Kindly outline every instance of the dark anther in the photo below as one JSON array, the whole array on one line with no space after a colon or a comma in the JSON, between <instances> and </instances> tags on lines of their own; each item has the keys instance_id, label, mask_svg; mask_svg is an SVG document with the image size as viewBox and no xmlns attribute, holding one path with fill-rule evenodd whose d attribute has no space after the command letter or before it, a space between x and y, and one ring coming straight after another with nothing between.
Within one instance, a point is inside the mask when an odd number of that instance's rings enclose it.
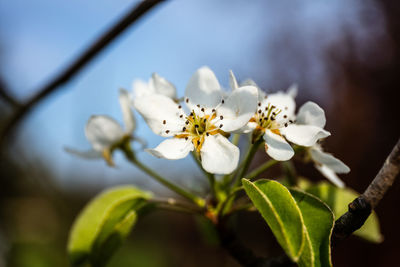
<instances>
[{"instance_id":1,"label":"dark anther","mask_svg":"<svg viewBox=\"0 0 400 267\"><path fill-rule=\"evenodd\" d=\"M261 113L262 112L260 108L258 111L258 113Z\"/></svg>"},{"instance_id":2,"label":"dark anther","mask_svg":"<svg viewBox=\"0 0 400 267\"><path fill-rule=\"evenodd\" d=\"M268 109L268 107L265 107L265 111L269 110Z\"/></svg>"},{"instance_id":3,"label":"dark anther","mask_svg":"<svg viewBox=\"0 0 400 267\"><path fill-rule=\"evenodd\" d=\"M293 121L291 120L288 121L291 123L293 123Z\"/></svg>"},{"instance_id":4,"label":"dark anther","mask_svg":"<svg viewBox=\"0 0 400 267\"><path fill-rule=\"evenodd\" d=\"M209 136L210 135L207 131L206 135Z\"/></svg>"},{"instance_id":5,"label":"dark anther","mask_svg":"<svg viewBox=\"0 0 400 267\"><path fill-rule=\"evenodd\" d=\"M166 120L163 120L163 124L166 124Z\"/></svg>"},{"instance_id":6,"label":"dark anther","mask_svg":"<svg viewBox=\"0 0 400 267\"><path fill-rule=\"evenodd\" d=\"M180 118L184 117L182 116L184 115L180 115Z\"/></svg>"},{"instance_id":7,"label":"dark anther","mask_svg":"<svg viewBox=\"0 0 400 267\"><path fill-rule=\"evenodd\" d=\"M223 120L223 116L221 114L220 119Z\"/></svg>"},{"instance_id":8,"label":"dark anther","mask_svg":"<svg viewBox=\"0 0 400 267\"><path fill-rule=\"evenodd\" d=\"M261 102L258 102L258 106L261 106Z\"/></svg>"},{"instance_id":9,"label":"dark anther","mask_svg":"<svg viewBox=\"0 0 400 267\"><path fill-rule=\"evenodd\" d=\"M198 145L200 145L200 141L198 139L197 144Z\"/></svg>"},{"instance_id":10,"label":"dark anther","mask_svg":"<svg viewBox=\"0 0 400 267\"><path fill-rule=\"evenodd\" d=\"M223 126L223 124L220 124L219 128L222 128Z\"/></svg>"},{"instance_id":11,"label":"dark anther","mask_svg":"<svg viewBox=\"0 0 400 267\"><path fill-rule=\"evenodd\" d=\"M188 97L187 99L186 97L186 103L190 102L189 101Z\"/></svg>"},{"instance_id":12,"label":"dark anther","mask_svg":"<svg viewBox=\"0 0 400 267\"><path fill-rule=\"evenodd\" d=\"M273 105L272 104L271 108L274 109L277 107Z\"/></svg>"},{"instance_id":13,"label":"dark anther","mask_svg":"<svg viewBox=\"0 0 400 267\"><path fill-rule=\"evenodd\" d=\"M197 124L195 124L195 128L198 128L200 126Z\"/></svg>"},{"instance_id":14,"label":"dark anther","mask_svg":"<svg viewBox=\"0 0 400 267\"><path fill-rule=\"evenodd\" d=\"M288 123L285 123L284 126L287 127L288 125Z\"/></svg>"},{"instance_id":15,"label":"dark anther","mask_svg":"<svg viewBox=\"0 0 400 267\"><path fill-rule=\"evenodd\" d=\"M223 98L221 102L223 105L225 101L224 100Z\"/></svg>"},{"instance_id":16,"label":"dark anther","mask_svg":"<svg viewBox=\"0 0 400 267\"><path fill-rule=\"evenodd\" d=\"M193 112L192 113L191 111L190 116L193 116Z\"/></svg>"},{"instance_id":17,"label":"dark anther","mask_svg":"<svg viewBox=\"0 0 400 267\"><path fill-rule=\"evenodd\" d=\"M199 104L195 105L199 108L200 108L200 105Z\"/></svg>"},{"instance_id":18,"label":"dark anther","mask_svg":"<svg viewBox=\"0 0 400 267\"><path fill-rule=\"evenodd\" d=\"M207 119L205 117L204 119L204 123L206 123Z\"/></svg>"},{"instance_id":19,"label":"dark anther","mask_svg":"<svg viewBox=\"0 0 400 267\"><path fill-rule=\"evenodd\" d=\"M214 109L212 109L212 113L213 113L217 110Z\"/></svg>"},{"instance_id":20,"label":"dark anther","mask_svg":"<svg viewBox=\"0 0 400 267\"><path fill-rule=\"evenodd\" d=\"M170 131L168 130L164 131L168 134Z\"/></svg>"},{"instance_id":21,"label":"dark anther","mask_svg":"<svg viewBox=\"0 0 400 267\"><path fill-rule=\"evenodd\" d=\"M282 117L286 119L287 117L287 115L285 115Z\"/></svg>"},{"instance_id":22,"label":"dark anther","mask_svg":"<svg viewBox=\"0 0 400 267\"><path fill-rule=\"evenodd\" d=\"M203 108L201 108L201 111L204 112L206 110Z\"/></svg>"},{"instance_id":23,"label":"dark anther","mask_svg":"<svg viewBox=\"0 0 400 267\"><path fill-rule=\"evenodd\" d=\"M276 118L271 116L270 120L271 118L271 122L272 121L276 120L274 119Z\"/></svg>"},{"instance_id":24,"label":"dark anther","mask_svg":"<svg viewBox=\"0 0 400 267\"><path fill-rule=\"evenodd\" d=\"M186 127L183 127L182 131L185 131L186 129Z\"/></svg>"},{"instance_id":25,"label":"dark anther","mask_svg":"<svg viewBox=\"0 0 400 267\"><path fill-rule=\"evenodd\" d=\"M272 112L272 115L276 116L276 113L274 112Z\"/></svg>"},{"instance_id":26,"label":"dark anther","mask_svg":"<svg viewBox=\"0 0 400 267\"><path fill-rule=\"evenodd\" d=\"M178 109L181 109L183 107L180 105L179 104Z\"/></svg>"},{"instance_id":27,"label":"dark anther","mask_svg":"<svg viewBox=\"0 0 400 267\"><path fill-rule=\"evenodd\" d=\"M188 137L185 137L185 140L188 140Z\"/></svg>"}]
</instances>

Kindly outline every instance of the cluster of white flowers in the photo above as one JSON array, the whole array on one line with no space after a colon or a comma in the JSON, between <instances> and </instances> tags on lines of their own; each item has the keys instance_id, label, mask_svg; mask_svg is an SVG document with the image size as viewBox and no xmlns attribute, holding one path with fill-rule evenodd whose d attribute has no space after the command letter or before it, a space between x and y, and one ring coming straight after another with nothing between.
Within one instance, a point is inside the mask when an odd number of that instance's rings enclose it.
<instances>
[{"instance_id":1,"label":"cluster of white flowers","mask_svg":"<svg viewBox=\"0 0 400 267\"><path fill-rule=\"evenodd\" d=\"M148 83L141 81L134 81L132 94L121 89L120 99L125 125L125 130L114 120L106 116L92 116L87 124L85 133L93 148L90 152L73 152L82 156L91 157L104 156L108 162L112 163L110 155L117 144L126 138L131 139L135 124L131 106L139 112L154 133L167 138L156 147L145 150L156 157L174 160L184 158L191 152L197 153L201 161L202 166L207 172L215 174L231 174L238 166L240 151L238 147L229 141L230 134L251 134L253 143L265 142L265 151L272 158L279 161L285 161L291 159L295 153L292 144L305 148L308 158L313 160L317 169L337 186L344 186L343 182L337 177L336 173L347 173L350 169L342 162L330 154L323 152L319 141L331 135L324 128L326 121L324 111L316 104L312 102L306 102L295 114L296 106L294 99L297 93L297 89L294 85L285 92L279 92L266 95L253 81L249 80L239 85L234 75L230 71L230 78L231 90L228 92L222 89L214 73L207 67L202 67L196 71L186 86L184 97L179 102L174 84L154 73Z\"/></svg>"}]
</instances>

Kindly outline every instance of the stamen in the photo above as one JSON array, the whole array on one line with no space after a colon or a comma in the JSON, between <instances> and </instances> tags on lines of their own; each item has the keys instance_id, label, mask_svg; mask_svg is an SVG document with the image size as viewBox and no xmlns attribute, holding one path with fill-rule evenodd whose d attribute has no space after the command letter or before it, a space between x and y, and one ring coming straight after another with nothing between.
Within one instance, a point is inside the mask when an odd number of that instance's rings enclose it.
<instances>
[{"instance_id":1,"label":"stamen","mask_svg":"<svg viewBox=\"0 0 400 267\"><path fill-rule=\"evenodd\" d=\"M186 98L186 103L189 103L189 98Z\"/></svg>"},{"instance_id":2,"label":"stamen","mask_svg":"<svg viewBox=\"0 0 400 267\"><path fill-rule=\"evenodd\" d=\"M285 123L284 126L287 127L288 125L288 123Z\"/></svg>"},{"instance_id":3,"label":"stamen","mask_svg":"<svg viewBox=\"0 0 400 267\"><path fill-rule=\"evenodd\" d=\"M220 119L223 120L223 116L221 114Z\"/></svg>"},{"instance_id":4,"label":"stamen","mask_svg":"<svg viewBox=\"0 0 400 267\"><path fill-rule=\"evenodd\" d=\"M178 116L181 118L184 116L182 115Z\"/></svg>"},{"instance_id":5,"label":"stamen","mask_svg":"<svg viewBox=\"0 0 400 267\"><path fill-rule=\"evenodd\" d=\"M188 119L185 123L187 126L189 124L189 120Z\"/></svg>"},{"instance_id":6,"label":"stamen","mask_svg":"<svg viewBox=\"0 0 400 267\"><path fill-rule=\"evenodd\" d=\"M186 129L186 127L183 127L182 131L184 132Z\"/></svg>"},{"instance_id":7,"label":"stamen","mask_svg":"<svg viewBox=\"0 0 400 267\"><path fill-rule=\"evenodd\" d=\"M287 115L285 115L282 117L286 119L287 117Z\"/></svg>"},{"instance_id":8,"label":"stamen","mask_svg":"<svg viewBox=\"0 0 400 267\"><path fill-rule=\"evenodd\" d=\"M261 106L261 102L258 102L258 106L260 107Z\"/></svg>"},{"instance_id":9,"label":"stamen","mask_svg":"<svg viewBox=\"0 0 400 267\"><path fill-rule=\"evenodd\" d=\"M293 123L293 121L291 120L289 120L289 123Z\"/></svg>"},{"instance_id":10,"label":"stamen","mask_svg":"<svg viewBox=\"0 0 400 267\"><path fill-rule=\"evenodd\" d=\"M197 124L195 124L195 128L198 128L200 126Z\"/></svg>"},{"instance_id":11,"label":"stamen","mask_svg":"<svg viewBox=\"0 0 400 267\"><path fill-rule=\"evenodd\" d=\"M163 124L165 125L166 124L166 120L163 120Z\"/></svg>"},{"instance_id":12,"label":"stamen","mask_svg":"<svg viewBox=\"0 0 400 267\"><path fill-rule=\"evenodd\" d=\"M287 110L288 110L288 107L286 105L284 109Z\"/></svg>"},{"instance_id":13,"label":"stamen","mask_svg":"<svg viewBox=\"0 0 400 267\"><path fill-rule=\"evenodd\" d=\"M210 135L207 131L206 135L209 136Z\"/></svg>"},{"instance_id":14,"label":"stamen","mask_svg":"<svg viewBox=\"0 0 400 267\"><path fill-rule=\"evenodd\" d=\"M180 105L179 104L178 109L181 109L183 107Z\"/></svg>"},{"instance_id":15,"label":"stamen","mask_svg":"<svg viewBox=\"0 0 400 267\"><path fill-rule=\"evenodd\" d=\"M199 104L195 105L199 108L200 108L200 105Z\"/></svg>"},{"instance_id":16,"label":"stamen","mask_svg":"<svg viewBox=\"0 0 400 267\"><path fill-rule=\"evenodd\" d=\"M221 102L223 105L225 101L224 100L223 98Z\"/></svg>"},{"instance_id":17,"label":"stamen","mask_svg":"<svg viewBox=\"0 0 400 267\"><path fill-rule=\"evenodd\" d=\"M185 140L188 140L188 137L185 137Z\"/></svg>"},{"instance_id":18,"label":"stamen","mask_svg":"<svg viewBox=\"0 0 400 267\"><path fill-rule=\"evenodd\" d=\"M214 109L212 109L212 113L215 113L216 110Z\"/></svg>"},{"instance_id":19,"label":"stamen","mask_svg":"<svg viewBox=\"0 0 400 267\"><path fill-rule=\"evenodd\" d=\"M258 113L261 113L262 112L260 108L258 111Z\"/></svg>"},{"instance_id":20,"label":"stamen","mask_svg":"<svg viewBox=\"0 0 400 267\"><path fill-rule=\"evenodd\" d=\"M223 124L220 124L219 128L222 128L223 126Z\"/></svg>"},{"instance_id":21,"label":"stamen","mask_svg":"<svg viewBox=\"0 0 400 267\"><path fill-rule=\"evenodd\" d=\"M168 130L164 131L168 134L170 131Z\"/></svg>"},{"instance_id":22,"label":"stamen","mask_svg":"<svg viewBox=\"0 0 400 267\"><path fill-rule=\"evenodd\" d=\"M201 108L201 111L204 112L206 110L203 108Z\"/></svg>"}]
</instances>

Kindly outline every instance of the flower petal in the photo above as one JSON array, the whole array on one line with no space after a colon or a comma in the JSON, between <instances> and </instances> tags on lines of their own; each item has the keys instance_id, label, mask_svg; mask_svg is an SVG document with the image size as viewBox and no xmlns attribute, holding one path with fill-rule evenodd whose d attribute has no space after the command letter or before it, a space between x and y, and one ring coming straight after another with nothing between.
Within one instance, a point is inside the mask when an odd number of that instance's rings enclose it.
<instances>
[{"instance_id":1,"label":"flower petal","mask_svg":"<svg viewBox=\"0 0 400 267\"><path fill-rule=\"evenodd\" d=\"M120 103L124 121L126 133L127 133L131 134L134 130L136 125L133 113L131 109L131 105L132 103L129 92L123 89L120 89L119 100Z\"/></svg>"},{"instance_id":2,"label":"flower petal","mask_svg":"<svg viewBox=\"0 0 400 267\"><path fill-rule=\"evenodd\" d=\"M292 158L294 154L294 152L293 148L289 145L283 137L270 131L271 130L266 130L266 131L263 137L266 143L265 145L266 153L271 157L276 160L280 161L284 161L288 160Z\"/></svg>"},{"instance_id":3,"label":"flower petal","mask_svg":"<svg viewBox=\"0 0 400 267\"><path fill-rule=\"evenodd\" d=\"M85 131L85 135L92 145L93 149L97 151L101 151L109 147L120 140L124 136L124 132L121 126L113 119L107 116L91 116L86 125Z\"/></svg>"},{"instance_id":4,"label":"flower petal","mask_svg":"<svg viewBox=\"0 0 400 267\"><path fill-rule=\"evenodd\" d=\"M320 165L316 164L315 166L318 171L320 171L323 176L324 176L334 184L342 189L345 185L336 174L334 171L327 166L325 165Z\"/></svg>"},{"instance_id":5,"label":"flower petal","mask_svg":"<svg viewBox=\"0 0 400 267\"><path fill-rule=\"evenodd\" d=\"M229 70L229 81L231 89L234 90L238 88L239 88L239 86L236 78L232 70Z\"/></svg>"},{"instance_id":6,"label":"flower petal","mask_svg":"<svg viewBox=\"0 0 400 267\"><path fill-rule=\"evenodd\" d=\"M324 127L326 123L325 113L323 109L318 105L314 102L308 101L300 107L296 120L298 124L314 125L321 128L325 128Z\"/></svg>"},{"instance_id":7,"label":"flower petal","mask_svg":"<svg viewBox=\"0 0 400 267\"><path fill-rule=\"evenodd\" d=\"M179 138L173 138L162 141L156 148L152 149L145 149L147 152L159 158L164 158L172 160L175 160L183 158L187 156L190 151L193 151L194 147L191 141Z\"/></svg>"},{"instance_id":8,"label":"flower petal","mask_svg":"<svg viewBox=\"0 0 400 267\"><path fill-rule=\"evenodd\" d=\"M291 124L286 127L280 128L281 133L286 137L286 139L298 145L308 147L314 145L319 139L324 138L330 136L330 132L326 131L319 127L311 125L301 125Z\"/></svg>"},{"instance_id":9,"label":"flower petal","mask_svg":"<svg viewBox=\"0 0 400 267\"><path fill-rule=\"evenodd\" d=\"M195 106L200 105L208 108L212 108L217 106L221 102L222 98L222 93L220 85L215 75L212 70L207 67L202 67L196 71L194 75L190 79L185 92L185 97L189 99L188 105L189 109L196 109Z\"/></svg>"},{"instance_id":10,"label":"flower petal","mask_svg":"<svg viewBox=\"0 0 400 267\"><path fill-rule=\"evenodd\" d=\"M226 132L231 132L241 128L247 124L256 111L257 107L257 96L258 98L257 88L253 86L246 86L235 89L232 93L216 110L217 114L217 118L222 118L218 124L224 125L220 128Z\"/></svg>"},{"instance_id":11,"label":"flower petal","mask_svg":"<svg viewBox=\"0 0 400 267\"><path fill-rule=\"evenodd\" d=\"M239 156L240 155L239 148L231 143L228 139L219 134L206 137L201 149L201 157L202 165L205 170L210 173L221 174L229 174L233 172L236 168L238 166Z\"/></svg>"},{"instance_id":12,"label":"flower petal","mask_svg":"<svg viewBox=\"0 0 400 267\"><path fill-rule=\"evenodd\" d=\"M295 110L296 106L294 99L290 94L282 92L278 92L276 93L270 94L262 101L262 105L267 107L269 103L279 109L283 111L277 116L276 117L277 120L281 120L284 115L285 115L290 118L294 117Z\"/></svg>"},{"instance_id":13,"label":"flower petal","mask_svg":"<svg viewBox=\"0 0 400 267\"><path fill-rule=\"evenodd\" d=\"M160 135L165 137L172 136L181 131L184 126L185 119L185 115L182 109L170 98L166 96L158 94L153 94L134 99L134 106L139 113L141 114L146 122L155 134Z\"/></svg>"},{"instance_id":14,"label":"flower petal","mask_svg":"<svg viewBox=\"0 0 400 267\"><path fill-rule=\"evenodd\" d=\"M310 151L311 156L314 161L320 164L325 165L336 173L348 173L350 172L350 168L340 160L328 153L326 153L318 149L311 148Z\"/></svg>"},{"instance_id":15,"label":"flower petal","mask_svg":"<svg viewBox=\"0 0 400 267\"><path fill-rule=\"evenodd\" d=\"M171 98L174 99L176 98L176 90L175 86L164 78L160 76L156 73L153 73L152 78L151 78L149 83L154 89L155 93L161 94Z\"/></svg>"},{"instance_id":16,"label":"flower petal","mask_svg":"<svg viewBox=\"0 0 400 267\"><path fill-rule=\"evenodd\" d=\"M137 98L149 95L150 94L154 94L155 92L155 91L154 87L149 85L150 84L142 80L134 80L132 86L132 88L135 98Z\"/></svg>"}]
</instances>

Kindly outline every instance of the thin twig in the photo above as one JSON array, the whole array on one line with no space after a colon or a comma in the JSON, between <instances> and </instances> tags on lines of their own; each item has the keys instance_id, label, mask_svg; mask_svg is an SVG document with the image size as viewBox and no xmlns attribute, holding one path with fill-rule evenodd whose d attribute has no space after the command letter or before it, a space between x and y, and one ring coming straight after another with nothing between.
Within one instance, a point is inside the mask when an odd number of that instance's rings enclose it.
<instances>
[{"instance_id":1,"label":"thin twig","mask_svg":"<svg viewBox=\"0 0 400 267\"><path fill-rule=\"evenodd\" d=\"M4 99L5 100L7 104L11 105L13 107L18 107L20 105L18 101L12 96L9 94L4 82L1 78L0 80L0 97Z\"/></svg>"},{"instance_id":2,"label":"thin twig","mask_svg":"<svg viewBox=\"0 0 400 267\"><path fill-rule=\"evenodd\" d=\"M19 107L7 122L0 134L0 144L2 144L5 140L14 130L23 118L41 101L46 97L57 90L60 86L68 81L82 69L110 43L124 31L129 26L150 10L150 9L164 0L147 0L141 2L133 7L133 9L106 32L87 49L68 67L41 89L30 99L25 103Z\"/></svg>"},{"instance_id":3,"label":"thin twig","mask_svg":"<svg viewBox=\"0 0 400 267\"><path fill-rule=\"evenodd\" d=\"M362 195L349 204L349 210L336 221L332 237L332 241L333 243L346 238L362 226L372 211L379 203L389 188L391 187L400 171L400 138L377 175Z\"/></svg>"}]
</instances>

